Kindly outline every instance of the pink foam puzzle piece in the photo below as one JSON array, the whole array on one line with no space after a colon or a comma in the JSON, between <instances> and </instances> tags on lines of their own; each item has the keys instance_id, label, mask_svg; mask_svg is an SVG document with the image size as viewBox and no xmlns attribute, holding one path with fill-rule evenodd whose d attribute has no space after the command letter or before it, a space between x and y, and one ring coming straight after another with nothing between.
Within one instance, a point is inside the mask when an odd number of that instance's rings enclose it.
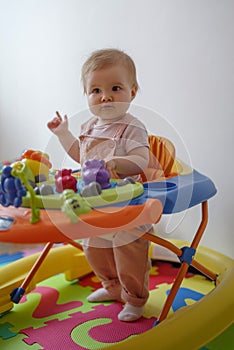
<instances>
[{"instance_id":1,"label":"pink foam puzzle piece","mask_svg":"<svg viewBox=\"0 0 234 350\"><path fill-rule=\"evenodd\" d=\"M150 318L141 317L140 319L134 322L122 322L118 320L118 313L122 310L123 306L121 303L117 302L105 308L100 305L98 308L98 318L109 318L113 321L108 324L97 326L91 329L90 330L89 334L91 338L99 342L106 343L110 343L119 342L124 340L131 336L143 333L152 328L153 325L156 319L154 317Z\"/></svg>"}]
</instances>

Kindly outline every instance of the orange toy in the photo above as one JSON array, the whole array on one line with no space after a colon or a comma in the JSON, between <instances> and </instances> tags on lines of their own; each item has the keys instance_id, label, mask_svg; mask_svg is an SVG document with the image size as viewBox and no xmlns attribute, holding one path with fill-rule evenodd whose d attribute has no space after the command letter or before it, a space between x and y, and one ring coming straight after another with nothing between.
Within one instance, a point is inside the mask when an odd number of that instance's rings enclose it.
<instances>
[{"instance_id":1,"label":"orange toy","mask_svg":"<svg viewBox=\"0 0 234 350\"><path fill-rule=\"evenodd\" d=\"M46 179L48 179L49 173L49 171L52 166L51 162L49 161L49 157L47 154L40 151L37 151L29 149L24 152L21 156L22 161L30 168L34 176L38 176L42 174L44 175Z\"/></svg>"}]
</instances>

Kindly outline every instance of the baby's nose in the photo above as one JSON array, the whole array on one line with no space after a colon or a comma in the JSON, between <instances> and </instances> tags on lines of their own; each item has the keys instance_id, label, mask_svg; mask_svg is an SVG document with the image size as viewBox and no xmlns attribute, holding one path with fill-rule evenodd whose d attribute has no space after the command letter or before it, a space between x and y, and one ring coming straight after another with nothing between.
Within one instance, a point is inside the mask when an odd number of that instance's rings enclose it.
<instances>
[{"instance_id":1,"label":"baby's nose","mask_svg":"<svg viewBox=\"0 0 234 350\"><path fill-rule=\"evenodd\" d=\"M112 101L112 97L111 94L107 93L103 93L102 98L102 102L105 102Z\"/></svg>"}]
</instances>

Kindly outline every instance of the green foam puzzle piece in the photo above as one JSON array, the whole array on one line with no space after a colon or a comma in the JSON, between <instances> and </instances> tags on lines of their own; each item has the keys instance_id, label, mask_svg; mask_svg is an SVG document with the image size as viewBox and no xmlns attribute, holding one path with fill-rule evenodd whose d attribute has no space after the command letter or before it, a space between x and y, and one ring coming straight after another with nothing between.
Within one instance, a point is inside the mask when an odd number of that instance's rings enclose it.
<instances>
[{"instance_id":1,"label":"green foam puzzle piece","mask_svg":"<svg viewBox=\"0 0 234 350\"><path fill-rule=\"evenodd\" d=\"M7 322L6 322L0 324L0 337L5 340L6 339L8 339L16 336L18 334L16 333L11 331L10 328L14 327L11 323Z\"/></svg>"}]
</instances>

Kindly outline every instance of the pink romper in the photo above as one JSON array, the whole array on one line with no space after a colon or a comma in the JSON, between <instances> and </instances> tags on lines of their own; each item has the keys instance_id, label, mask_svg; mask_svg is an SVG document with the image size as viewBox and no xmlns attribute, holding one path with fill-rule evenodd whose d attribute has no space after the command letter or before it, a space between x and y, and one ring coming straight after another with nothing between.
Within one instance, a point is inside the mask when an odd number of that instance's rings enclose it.
<instances>
[{"instance_id":1,"label":"pink romper","mask_svg":"<svg viewBox=\"0 0 234 350\"><path fill-rule=\"evenodd\" d=\"M140 306L145 304L149 296L148 285L148 278L151 265L148 255L149 242L144 239L135 237L131 232L120 231L110 237L94 237L83 241L84 250L86 257L94 272L101 281L104 288L109 289L118 284L122 285L122 299L133 305ZM148 147L148 137L147 132L143 124L136 118L127 113L125 116L109 125L101 126L95 126L97 119L94 117L90 119L81 126L80 143L80 148L81 166L85 160L94 158L108 160L115 156L125 156L132 150L137 147L144 146ZM150 230L151 225L146 225L143 227L138 228L142 233ZM120 178L127 177L124 175L118 174ZM137 180L140 180L138 175Z\"/></svg>"}]
</instances>

